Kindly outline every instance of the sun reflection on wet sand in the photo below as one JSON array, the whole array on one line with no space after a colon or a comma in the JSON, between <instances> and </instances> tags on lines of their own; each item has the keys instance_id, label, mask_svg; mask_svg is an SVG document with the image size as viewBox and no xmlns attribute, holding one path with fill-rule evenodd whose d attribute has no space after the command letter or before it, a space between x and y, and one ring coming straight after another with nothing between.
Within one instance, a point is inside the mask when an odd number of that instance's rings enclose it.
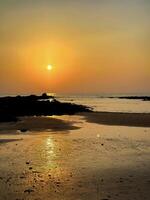
<instances>
[{"instance_id":1,"label":"sun reflection on wet sand","mask_svg":"<svg viewBox=\"0 0 150 200\"><path fill-rule=\"evenodd\" d=\"M53 148L54 150L54 144L52 139L50 138L48 138L46 142L46 146L48 151L46 152L51 155L54 154Z\"/></svg>"},{"instance_id":2,"label":"sun reflection on wet sand","mask_svg":"<svg viewBox=\"0 0 150 200\"><path fill-rule=\"evenodd\" d=\"M47 168L55 168L56 166L55 160L56 154L56 149L55 144L53 138L49 137L48 137L45 142L45 149L46 153L45 157L46 155L47 164Z\"/></svg>"},{"instance_id":3,"label":"sun reflection on wet sand","mask_svg":"<svg viewBox=\"0 0 150 200\"><path fill-rule=\"evenodd\" d=\"M30 196L30 200L39 199L39 195L43 199L62 200L89 199L89 200L106 198L106 195L110 195L117 199L115 195L128 191L129 196L133 196L137 199L137 192L133 188L141 188L142 199L146 199L145 197L148 192L148 184L149 176L145 177L137 173L140 169L143 174L148 173L149 165L149 128L114 127L116 126L105 126L86 122L81 124L83 128L71 131L72 134L64 134L60 131L52 131L51 134L48 132L41 132L35 136L36 135L24 136L23 140L8 143L6 145L1 146L1 154L0 177L2 177L5 172L6 179L0 180L1 185L0 190L2 197L12 199L12 197L20 199L24 199L28 198L29 194L23 191L31 191ZM0 136L4 139L10 139L10 136L4 137ZM74 120L78 116L74 116L70 120ZM20 134L17 138L15 135L15 139L20 138ZM82 120L79 116L79 120L82 122ZM8 183L5 182L9 179ZM15 193L17 190L20 192ZM66 121L67 116L65 116ZM70 117L68 116L68 121ZM8 186L6 190L6 185ZM122 199L127 199L126 197Z\"/></svg>"},{"instance_id":4,"label":"sun reflection on wet sand","mask_svg":"<svg viewBox=\"0 0 150 200\"><path fill-rule=\"evenodd\" d=\"M45 141L45 145L46 155L45 154L46 162L46 166L47 170L51 175L51 177L55 180L60 179L58 180L64 181L67 177L69 173L69 163L67 162L66 161L68 157L68 146L65 142L60 140L61 139L56 139L52 137L48 137Z\"/></svg>"}]
</instances>

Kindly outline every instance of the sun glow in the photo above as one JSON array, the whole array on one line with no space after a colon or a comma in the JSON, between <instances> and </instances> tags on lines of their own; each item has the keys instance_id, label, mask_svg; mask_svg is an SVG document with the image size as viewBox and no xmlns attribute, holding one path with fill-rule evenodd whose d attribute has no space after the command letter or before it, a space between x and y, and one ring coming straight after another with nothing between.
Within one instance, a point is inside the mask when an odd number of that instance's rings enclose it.
<instances>
[{"instance_id":1,"label":"sun glow","mask_svg":"<svg viewBox=\"0 0 150 200\"><path fill-rule=\"evenodd\" d=\"M47 70L51 71L53 67L51 67L53 66L49 64L47 67Z\"/></svg>"}]
</instances>

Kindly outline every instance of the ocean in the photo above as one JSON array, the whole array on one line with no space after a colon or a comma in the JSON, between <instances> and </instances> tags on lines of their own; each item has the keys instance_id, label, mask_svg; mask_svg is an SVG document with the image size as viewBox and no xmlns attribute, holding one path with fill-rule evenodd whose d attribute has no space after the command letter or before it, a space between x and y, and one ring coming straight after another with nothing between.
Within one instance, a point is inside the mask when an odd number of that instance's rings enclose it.
<instances>
[{"instance_id":1,"label":"ocean","mask_svg":"<svg viewBox=\"0 0 150 200\"><path fill-rule=\"evenodd\" d=\"M111 94L105 95L107 94L89 95L74 95L62 94L50 93L46 93L49 95L53 96L58 100L62 102L67 102L84 105L89 107L92 108L93 111L104 112L118 112L137 113L150 113L150 101L146 101L133 99L120 99L116 97L127 96L150 96L150 94L124 94L126 95L118 94ZM14 94L15 95L0 95L0 97L5 96L18 96ZM31 94L19 94L25 96ZM42 94L38 94L36 95L40 95ZM114 98L109 98L112 97Z\"/></svg>"},{"instance_id":2,"label":"ocean","mask_svg":"<svg viewBox=\"0 0 150 200\"><path fill-rule=\"evenodd\" d=\"M119 112L136 113L150 113L150 101L145 101L132 99L120 99L116 97L117 98L110 98L98 95L89 96L83 95L56 95L56 98L62 102L69 102L78 104L85 105L92 108L94 110L92 111L107 112Z\"/></svg>"}]
</instances>

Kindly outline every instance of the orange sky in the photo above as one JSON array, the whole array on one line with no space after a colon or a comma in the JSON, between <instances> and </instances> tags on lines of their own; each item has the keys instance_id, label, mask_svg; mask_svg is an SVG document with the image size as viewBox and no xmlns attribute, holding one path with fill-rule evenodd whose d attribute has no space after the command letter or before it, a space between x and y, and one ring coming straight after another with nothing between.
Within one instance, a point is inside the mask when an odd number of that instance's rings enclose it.
<instances>
[{"instance_id":1,"label":"orange sky","mask_svg":"<svg viewBox=\"0 0 150 200\"><path fill-rule=\"evenodd\" d=\"M116 0L109 1L97 0L81 0L77 1L59 0L52 2L45 0L21 1L11 0L0 0L0 14L1 12L0 24L0 94L33 93L45 92L66 93L122 93L150 93L150 72L149 45L150 37L149 39L150 28L149 21L150 5L149 1L131 0L122 1ZM49 71L46 68L48 64L53 64L53 70Z\"/></svg>"}]
</instances>

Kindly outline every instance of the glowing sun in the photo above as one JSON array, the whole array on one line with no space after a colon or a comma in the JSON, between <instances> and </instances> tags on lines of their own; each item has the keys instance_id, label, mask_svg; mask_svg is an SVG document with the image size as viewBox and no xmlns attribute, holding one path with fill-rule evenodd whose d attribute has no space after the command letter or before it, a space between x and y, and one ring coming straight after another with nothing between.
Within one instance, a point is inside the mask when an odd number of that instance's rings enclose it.
<instances>
[{"instance_id":1,"label":"glowing sun","mask_svg":"<svg viewBox=\"0 0 150 200\"><path fill-rule=\"evenodd\" d=\"M47 67L47 70L51 71L53 67L53 66L49 64Z\"/></svg>"}]
</instances>

